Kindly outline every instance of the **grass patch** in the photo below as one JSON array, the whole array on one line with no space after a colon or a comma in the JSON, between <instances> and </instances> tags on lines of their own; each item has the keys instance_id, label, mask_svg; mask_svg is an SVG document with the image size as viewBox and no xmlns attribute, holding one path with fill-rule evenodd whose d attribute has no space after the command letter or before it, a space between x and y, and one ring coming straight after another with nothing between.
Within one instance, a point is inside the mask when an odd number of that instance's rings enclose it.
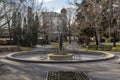
<instances>
[{"instance_id":1,"label":"grass patch","mask_svg":"<svg viewBox=\"0 0 120 80\"><path fill-rule=\"evenodd\" d=\"M108 46L113 46L113 43L105 43L101 45ZM116 43L116 47L120 47L120 43Z\"/></svg>"},{"instance_id":2,"label":"grass patch","mask_svg":"<svg viewBox=\"0 0 120 80\"><path fill-rule=\"evenodd\" d=\"M120 52L120 47L112 47L112 48L111 52L112 51Z\"/></svg>"},{"instance_id":3,"label":"grass patch","mask_svg":"<svg viewBox=\"0 0 120 80\"><path fill-rule=\"evenodd\" d=\"M59 49L59 45L54 45L53 44L52 49L57 49L58 50ZM64 50L64 45L62 47Z\"/></svg>"},{"instance_id":4,"label":"grass patch","mask_svg":"<svg viewBox=\"0 0 120 80\"><path fill-rule=\"evenodd\" d=\"M58 45L55 45L51 48L56 49L60 48L59 47Z\"/></svg>"},{"instance_id":5,"label":"grass patch","mask_svg":"<svg viewBox=\"0 0 120 80\"><path fill-rule=\"evenodd\" d=\"M116 47L113 47L113 44L101 44L107 47L112 47L111 50L112 51L120 52L120 43L116 43Z\"/></svg>"},{"instance_id":6,"label":"grass patch","mask_svg":"<svg viewBox=\"0 0 120 80\"><path fill-rule=\"evenodd\" d=\"M97 48L97 47L98 46L94 45L85 46L86 51L87 50L93 50L106 51L113 51L120 52L120 44L116 44L116 47L113 47L113 44L102 44L101 47Z\"/></svg>"},{"instance_id":7,"label":"grass patch","mask_svg":"<svg viewBox=\"0 0 120 80\"><path fill-rule=\"evenodd\" d=\"M88 50L94 50L107 51L111 51L112 47L113 46L103 45L99 47L98 47L95 45L88 45L90 46L86 46L85 49Z\"/></svg>"}]
</instances>

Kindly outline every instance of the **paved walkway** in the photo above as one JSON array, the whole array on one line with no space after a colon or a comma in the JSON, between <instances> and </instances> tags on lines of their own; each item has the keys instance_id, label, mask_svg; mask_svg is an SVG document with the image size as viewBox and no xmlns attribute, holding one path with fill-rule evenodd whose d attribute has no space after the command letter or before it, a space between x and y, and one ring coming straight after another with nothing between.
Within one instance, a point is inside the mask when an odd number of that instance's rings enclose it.
<instances>
[{"instance_id":1,"label":"paved walkway","mask_svg":"<svg viewBox=\"0 0 120 80\"><path fill-rule=\"evenodd\" d=\"M5 63L5 64L4 68L7 69L6 72L0 75L0 80L45 80L46 75L47 71L62 71L60 70L65 71L83 71L88 72L88 73L93 80L120 80L120 64L118 64L118 60L120 56L120 53L116 52L111 52L113 53L117 56L116 58L109 60L96 62L80 63L68 63L70 64L66 63L67 64L63 63L58 63L60 64L54 63L34 63L18 62L12 61L5 59L1 59L0 58L1 62ZM37 48L33 50L41 50L39 49L46 50L45 47L49 48L51 46L46 46L46 47L38 46L41 48ZM75 49L77 49L76 47ZM70 49L70 46L69 47Z\"/></svg>"}]
</instances>

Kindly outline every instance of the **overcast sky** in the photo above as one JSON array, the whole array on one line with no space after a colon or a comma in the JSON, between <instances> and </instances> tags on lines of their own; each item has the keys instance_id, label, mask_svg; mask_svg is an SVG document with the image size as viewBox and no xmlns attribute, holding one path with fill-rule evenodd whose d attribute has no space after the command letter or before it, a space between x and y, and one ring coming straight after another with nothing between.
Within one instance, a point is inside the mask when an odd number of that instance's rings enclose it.
<instances>
[{"instance_id":1,"label":"overcast sky","mask_svg":"<svg viewBox=\"0 0 120 80\"><path fill-rule=\"evenodd\" d=\"M74 7L74 6L69 3L69 1L72 2L75 0L68 0L70 1L66 0L43 0L44 1L43 7L50 11L53 11L58 12L62 9L61 8ZM40 2L43 1L41 0L36 0ZM80 1L81 0L79 0L79 1Z\"/></svg>"}]
</instances>

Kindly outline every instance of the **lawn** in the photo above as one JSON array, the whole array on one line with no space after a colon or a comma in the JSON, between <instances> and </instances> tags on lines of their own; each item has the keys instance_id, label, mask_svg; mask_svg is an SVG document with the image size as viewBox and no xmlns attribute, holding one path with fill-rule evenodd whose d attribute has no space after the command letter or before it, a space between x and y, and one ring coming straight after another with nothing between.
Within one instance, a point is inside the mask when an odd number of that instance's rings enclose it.
<instances>
[{"instance_id":1,"label":"lawn","mask_svg":"<svg viewBox=\"0 0 120 80\"><path fill-rule=\"evenodd\" d=\"M111 43L103 43L102 42L101 47L97 48L97 47L98 46L94 45L85 46L86 51L87 50L94 50L107 51L115 51L120 52L120 43L117 43L115 48L114 46L113 48L113 44Z\"/></svg>"},{"instance_id":2,"label":"lawn","mask_svg":"<svg viewBox=\"0 0 120 80\"><path fill-rule=\"evenodd\" d=\"M28 47L22 47L14 46L10 46L6 45L6 46L1 45L0 48L0 53L9 52L13 52L24 51L28 51L32 49Z\"/></svg>"}]
</instances>

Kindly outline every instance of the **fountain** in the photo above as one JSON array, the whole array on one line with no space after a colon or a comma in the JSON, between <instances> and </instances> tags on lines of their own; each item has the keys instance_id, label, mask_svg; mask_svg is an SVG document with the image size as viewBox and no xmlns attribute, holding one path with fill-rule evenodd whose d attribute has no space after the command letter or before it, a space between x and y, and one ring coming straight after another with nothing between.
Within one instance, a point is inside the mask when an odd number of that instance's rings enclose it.
<instances>
[{"instance_id":1,"label":"fountain","mask_svg":"<svg viewBox=\"0 0 120 80\"><path fill-rule=\"evenodd\" d=\"M59 49L58 53L54 53L48 54L48 59L53 60L72 60L73 56L72 54L68 53L64 53L63 50L63 33L61 32L59 32L59 47L58 51Z\"/></svg>"},{"instance_id":2,"label":"fountain","mask_svg":"<svg viewBox=\"0 0 120 80\"><path fill-rule=\"evenodd\" d=\"M17 52L7 55L6 58L12 60L18 61L29 62L34 62L49 63L61 63L61 62L63 63L68 62L66 63L71 62L69 63L74 62L83 62L98 61L110 59L115 57L115 55L107 52L95 51L78 50L70 50L70 49L66 51L63 51L63 33L61 32L59 32L59 48L57 53L55 50L49 49L46 48L44 51L38 50L37 51L35 50L31 51Z\"/></svg>"},{"instance_id":3,"label":"fountain","mask_svg":"<svg viewBox=\"0 0 120 80\"><path fill-rule=\"evenodd\" d=\"M10 60L20 61L27 62L34 62L49 63L54 63L65 62L63 63L68 62L66 63L71 62L69 63L74 62L86 62L95 61L99 61L113 58L114 56L115 58L115 55L110 53L97 51L93 51L79 50L71 50L63 51L63 35L64 33L62 28L60 27L59 26L59 30L57 34L59 35L59 47L58 52L53 51L55 50L49 49L45 49L44 51L42 50L27 51L21 52L17 52L7 55L6 58ZM61 12L65 12L64 8L62 11L61 9Z\"/></svg>"},{"instance_id":4,"label":"fountain","mask_svg":"<svg viewBox=\"0 0 120 80\"><path fill-rule=\"evenodd\" d=\"M18 52L12 53L6 56L7 59L12 60L18 61L29 62L33 62L48 63L67 63L65 62L69 63L70 61L70 63L74 62L72 63L79 62L89 62L98 61L107 60L115 57L115 55L107 52L99 51L90 51L86 50L88 51L84 50L73 50L67 49L67 50L63 52L63 42L62 35L60 32L59 45L58 53L54 50L45 48L47 49L43 50L38 50L28 51Z\"/></svg>"},{"instance_id":5,"label":"fountain","mask_svg":"<svg viewBox=\"0 0 120 80\"><path fill-rule=\"evenodd\" d=\"M51 50L47 50L49 51L32 51L16 52L12 53L6 56L6 59L17 61L28 62L32 62L47 63L67 63L65 62L69 63L68 62L72 63L81 62L91 62L98 61L107 60L115 57L115 55L111 53L100 51L84 51L86 50L76 51L76 53L73 53L73 51L67 51L66 50L65 55L57 55L58 53L56 55L55 51Z\"/></svg>"},{"instance_id":6,"label":"fountain","mask_svg":"<svg viewBox=\"0 0 120 80\"><path fill-rule=\"evenodd\" d=\"M53 60L72 60L73 58L73 54L69 53L64 53L63 48L63 37L66 32L64 32L64 27L60 27L60 26L56 28L58 28L58 30L57 30L59 37L59 46L58 53L54 53L48 54L48 59ZM65 21L67 17L66 16L66 9L62 8L64 9L61 9L61 13L64 17L62 20L64 24L65 22L65 24L61 26L67 26L66 25L66 22Z\"/></svg>"}]
</instances>

